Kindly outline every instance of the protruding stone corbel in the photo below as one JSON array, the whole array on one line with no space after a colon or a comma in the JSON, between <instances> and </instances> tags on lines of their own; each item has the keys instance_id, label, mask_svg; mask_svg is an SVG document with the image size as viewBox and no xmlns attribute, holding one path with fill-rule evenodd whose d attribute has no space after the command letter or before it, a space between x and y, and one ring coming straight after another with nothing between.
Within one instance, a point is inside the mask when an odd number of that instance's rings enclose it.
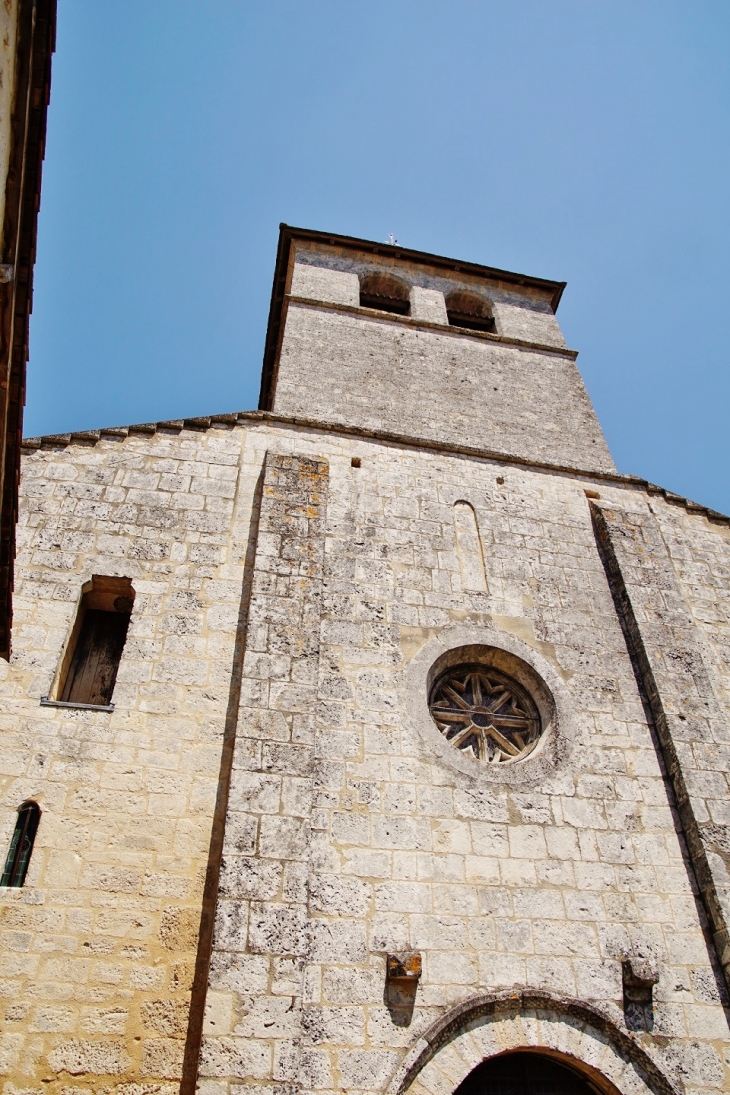
<instances>
[{"instance_id":1,"label":"protruding stone corbel","mask_svg":"<svg viewBox=\"0 0 730 1095\"><path fill-rule=\"evenodd\" d=\"M653 960L642 956L633 956L622 959L623 983L623 999L626 1028L635 1031L652 1031L654 1026L653 1003L653 989L658 980L658 972L656 964Z\"/></svg>"},{"instance_id":2,"label":"protruding stone corbel","mask_svg":"<svg viewBox=\"0 0 730 1095\"><path fill-rule=\"evenodd\" d=\"M400 956L391 954L387 955L387 971L386 975L389 982L405 982L416 985L421 976L422 970L422 959L420 953L417 952Z\"/></svg>"},{"instance_id":3,"label":"protruding stone corbel","mask_svg":"<svg viewBox=\"0 0 730 1095\"><path fill-rule=\"evenodd\" d=\"M384 999L394 1024L398 1026L409 1026L412 1019L417 989L422 971L422 958L419 952L398 955L388 954L386 962L386 981Z\"/></svg>"}]
</instances>

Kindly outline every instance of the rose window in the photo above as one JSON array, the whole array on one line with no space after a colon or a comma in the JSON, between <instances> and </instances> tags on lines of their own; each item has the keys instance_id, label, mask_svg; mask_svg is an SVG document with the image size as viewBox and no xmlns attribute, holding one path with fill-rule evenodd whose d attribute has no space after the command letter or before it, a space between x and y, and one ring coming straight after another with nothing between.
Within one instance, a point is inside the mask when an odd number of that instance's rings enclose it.
<instances>
[{"instance_id":1,"label":"rose window","mask_svg":"<svg viewBox=\"0 0 730 1095\"><path fill-rule=\"evenodd\" d=\"M490 763L502 763L526 757L536 747L541 735L541 720L534 702L522 686L505 674L488 666L472 664L453 667L439 676L432 687L429 703L431 716L443 735L452 745L482 761Z\"/></svg>"}]
</instances>

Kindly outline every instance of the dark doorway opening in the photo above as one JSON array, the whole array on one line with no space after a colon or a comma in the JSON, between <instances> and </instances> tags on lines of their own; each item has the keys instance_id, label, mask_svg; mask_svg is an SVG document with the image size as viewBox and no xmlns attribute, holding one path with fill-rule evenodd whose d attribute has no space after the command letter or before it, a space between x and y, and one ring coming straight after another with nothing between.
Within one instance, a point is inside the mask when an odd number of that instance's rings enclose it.
<instances>
[{"instance_id":1,"label":"dark doorway opening","mask_svg":"<svg viewBox=\"0 0 730 1095\"><path fill-rule=\"evenodd\" d=\"M454 1095L602 1095L598 1088L572 1067L553 1058L530 1052L514 1052L491 1058L475 1068L456 1090Z\"/></svg>"}]
</instances>

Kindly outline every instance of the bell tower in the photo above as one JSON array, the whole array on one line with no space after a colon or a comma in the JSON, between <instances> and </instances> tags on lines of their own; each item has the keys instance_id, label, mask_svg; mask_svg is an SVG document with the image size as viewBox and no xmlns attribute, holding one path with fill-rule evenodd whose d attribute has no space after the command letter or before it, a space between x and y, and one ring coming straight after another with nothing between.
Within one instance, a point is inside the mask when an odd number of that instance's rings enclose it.
<instances>
[{"instance_id":1,"label":"bell tower","mask_svg":"<svg viewBox=\"0 0 730 1095\"><path fill-rule=\"evenodd\" d=\"M575 363L578 353L567 348L555 315L564 284L380 244L282 226L259 407L278 414L381 434L406 436L549 465L596 471L615 471L607 444Z\"/></svg>"}]
</instances>

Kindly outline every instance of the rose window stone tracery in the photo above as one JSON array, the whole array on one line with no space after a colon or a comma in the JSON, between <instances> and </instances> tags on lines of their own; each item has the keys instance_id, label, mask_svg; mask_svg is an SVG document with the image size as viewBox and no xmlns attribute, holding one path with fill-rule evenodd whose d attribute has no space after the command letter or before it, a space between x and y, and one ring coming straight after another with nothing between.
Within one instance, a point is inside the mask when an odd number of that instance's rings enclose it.
<instances>
[{"instance_id":1,"label":"rose window stone tracery","mask_svg":"<svg viewBox=\"0 0 730 1095\"><path fill-rule=\"evenodd\" d=\"M431 716L444 737L455 747L486 763L497 764L524 758L533 751L541 736L541 721L536 705L523 687L504 673L485 665L472 664L452 667L438 677L431 690L429 705Z\"/></svg>"}]
</instances>

